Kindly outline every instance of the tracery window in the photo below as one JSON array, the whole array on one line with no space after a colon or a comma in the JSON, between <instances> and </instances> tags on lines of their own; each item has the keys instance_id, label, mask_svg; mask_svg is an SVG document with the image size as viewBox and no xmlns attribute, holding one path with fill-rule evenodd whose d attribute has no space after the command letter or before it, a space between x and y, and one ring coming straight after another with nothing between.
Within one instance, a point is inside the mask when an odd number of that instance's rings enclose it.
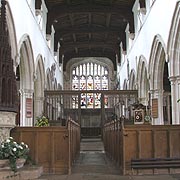
<instances>
[{"instance_id":1,"label":"tracery window","mask_svg":"<svg viewBox=\"0 0 180 180\"><path fill-rule=\"evenodd\" d=\"M108 68L105 66L96 63L90 62L92 63L84 63L77 66L73 68L72 73L72 90L108 90L109 86L109 75L108 77L109 72ZM81 108L101 108L101 102L100 104L101 98L101 93L82 93L81 96Z\"/></svg>"}]
</instances>

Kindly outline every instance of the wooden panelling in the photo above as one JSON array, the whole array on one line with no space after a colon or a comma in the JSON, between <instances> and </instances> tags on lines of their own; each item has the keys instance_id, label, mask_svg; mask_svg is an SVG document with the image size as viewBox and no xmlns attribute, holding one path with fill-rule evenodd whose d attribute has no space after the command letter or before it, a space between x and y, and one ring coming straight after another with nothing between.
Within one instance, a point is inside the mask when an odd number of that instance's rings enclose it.
<instances>
[{"instance_id":1,"label":"wooden panelling","mask_svg":"<svg viewBox=\"0 0 180 180\"><path fill-rule=\"evenodd\" d=\"M167 132L167 128L166 130L162 130L162 132L159 128L159 130L154 131L154 133L155 141L154 139L155 152L154 156L157 158L169 157L168 156L168 148L169 148L167 143L168 141Z\"/></svg>"},{"instance_id":2,"label":"wooden panelling","mask_svg":"<svg viewBox=\"0 0 180 180\"><path fill-rule=\"evenodd\" d=\"M178 130L174 130L170 131L170 156L175 157L180 157L180 142L179 144L180 136L180 130L176 129Z\"/></svg>"},{"instance_id":3,"label":"wooden panelling","mask_svg":"<svg viewBox=\"0 0 180 180\"><path fill-rule=\"evenodd\" d=\"M74 122L70 121L68 123L68 129L64 126L56 127L18 127L14 128L11 132L11 136L18 142L22 141L29 145L30 151L30 155L33 161L38 164L43 166L44 172L47 173L54 173L67 174L71 169L72 162L73 162L75 157L79 151L80 147L80 129L79 125ZM74 137L72 138L69 137Z\"/></svg>"},{"instance_id":4,"label":"wooden panelling","mask_svg":"<svg viewBox=\"0 0 180 180\"><path fill-rule=\"evenodd\" d=\"M169 125L165 126L159 125L160 126L144 125L126 125L125 127L121 126L117 131L115 124L116 122L112 122L105 125L103 131L103 136L105 147L105 151L118 163L123 174L132 174L131 165L131 159L146 158L178 158L180 155L180 146L179 142L180 134L180 125ZM147 169L144 171L139 170L139 173L159 173L164 172L168 173L173 171L167 168L165 169L156 170L152 169ZM119 135L119 143L117 140L116 143L112 140L117 138L117 132ZM119 156L117 152L111 149L118 149L122 154Z\"/></svg>"},{"instance_id":5,"label":"wooden panelling","mask_svg":"<svg viewBox=\"0 0 180 180\"><path fill-rule=\"evenodd\" d=\"M125 157L126 161L130 161L132 157L133 158L134 158L138 156L137 141L137 133L136 131L132 131L129 133L127 133L127 136L125 133L124 140L124 150L126 153L125 152Z\"/></svg>"},{"instance_id":6,"label":"wooden panelling","mask_svg":"<svg viewBox=\"0 0 180 180\"><path fill-rule=\"evenodd\" d=\"M153 156L153 152L152 139L152 131L147 131L149 130L145 131L144 131L140 133L140 142L142 142L138 145L140 146L139 151L139 158L147 158Z\"/></svg>"}]
</instances>

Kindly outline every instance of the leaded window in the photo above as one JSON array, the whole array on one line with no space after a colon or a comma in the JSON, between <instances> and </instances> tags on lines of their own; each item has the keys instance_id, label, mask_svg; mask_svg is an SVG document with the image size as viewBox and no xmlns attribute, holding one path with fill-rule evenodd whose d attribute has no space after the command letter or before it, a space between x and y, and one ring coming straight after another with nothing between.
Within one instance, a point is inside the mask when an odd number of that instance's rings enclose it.
<instances>
[{"instance_id":1,"label":"leaded window","mask_svg":"<svg viewBox=\"0 0 180 180\"><path fill-rule=\"evenodd\" d=\"M108 90L109 88L109 75L108 77L109 72L108 67L96 63L90 62L92 63L84 63L77 66L72 69L72 90L82 90L80 91L87 90ZM101 108L101 93L82 93L81 96L81 108Z\"/></svg>"}]
</instances>

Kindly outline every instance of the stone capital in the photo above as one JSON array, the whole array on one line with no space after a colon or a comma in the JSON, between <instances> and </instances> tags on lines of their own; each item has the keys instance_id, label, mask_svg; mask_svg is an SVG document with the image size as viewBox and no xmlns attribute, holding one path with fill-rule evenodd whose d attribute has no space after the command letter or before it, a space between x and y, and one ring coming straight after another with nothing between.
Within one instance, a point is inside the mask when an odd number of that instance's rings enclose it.
<instances>
[{"instance_id":1,"label":"stone capital","mask_svg":"<svg viewBox=\"0 0 180 180\"><path fill-rule=\"evenodd\" d=\"M20 89L19 92L21 96L25 95L26 96L32 96L34 91L30 89Z\"/></svg>"},{"instance_id":2,"label":"stone capital","mask_svg":"<svg viewBox=\"0 0 180 180\"><path fill-rule=\"evenodd\" d=\"M171 85L175 85L177 78L176 76L171 76L170 78L169 76L169 80L171 84Z\"/></svg>"},{"instance_id":3,"label":"stone capital","mask_svg":"<svg viewBox=\"0 0 180 180\"><path fill-rule=\"evenodd\" d=\"M180 76L177 76L177 82L179 86L180 84Z\"/></svg>"},{"instance_id":4,"label":"stone capital","mask_svg":"<svg viewBox=\"0 0 180 180\"><path fill-rule=\"evenodd\" d=\"M148 91L150 92L148 93L153 94L158 94L160 91L160 89L152 89Z\"/></svg>"}]
</instances>

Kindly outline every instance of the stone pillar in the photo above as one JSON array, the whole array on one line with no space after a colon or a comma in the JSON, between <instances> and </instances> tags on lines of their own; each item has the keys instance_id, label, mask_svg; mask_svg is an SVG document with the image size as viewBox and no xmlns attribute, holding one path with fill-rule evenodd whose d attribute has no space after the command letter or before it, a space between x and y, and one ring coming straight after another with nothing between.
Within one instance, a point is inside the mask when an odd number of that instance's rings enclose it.
<instances>
[{"instance_id":1,"label":"stone pillar","mask_svg":"<svg viewBox=\"0 0 180 180\"><path fill-rule=\"evenodd\" d=\"M20 126L33 126L33 90L21 89L20 91L19 89L20 95L20 104L21 106L20 111L21 109L20 118ZM28 106L29 106L28 108L31 108L31 112L30 110L27 115L27 111L27 101L29 101Z\"/></svg>"},{"instance_id":2,"label":"stone pillar","mask_svg":"<svg viewBox=\"0 0 180 180\"><path fill-rule=\"evenodd\" d=\"M44 101L44 97L36 97L34 101L34 108L35 106L34 111L34 117L36 121L36 117L39 116L43 114L43 110L44 104L43 105Z\"/></svg>"},{"instance_id":3,"label":"stone pillar","mask_svg":"<svg viewBox=\"0 0 180 180\"><path fill-rule=\"evenodd\" d=\"M172 110L172 124L179 124L179 112L177 111L178 109L179 104L177 103L178 97L178 90L177 92L179 85L177 85L176 77L171 77L169 78L171 85L171 94ZM180 99L180 96L179 97Z\"/></svg>"},{"instance_id":4,"label":"stone pillar","mask_svg":"<svg viewBox=\"0 0 180 180\"><path fill-rule=\"evenodd\" d=\"M16 113L14 112L5 112L1 111L0 114L0 143L6 139L10 136L10 130L15 127L15 125Z\"/></svg>"},{"instance_id":5,"label":"stone pillar","mask_svg":"<svg viewBox=\"0 0 180 180\"><path fill-rule=\"evenodd\" d=\"M152 116L152 124L155 125L162 125L164 124L163 117L163 91L158 89L154 90L152 90L150 91L151 95L151 102L153 98L154 99L157 99L158 101L158 117L154 118L156 117L153 118ZM151 105L152 107L152 102Z\"/></svg>"},{"instance_id":6,"label":"stone pillar","mask_svg":"<svg viewBox=\"0 0 180 180\"><path fill-rule=\"evenodd\" d=\"M180 102L177 102L178 99L180 99L180 76L178 76L177 79L177 93L176 106L177 104L176 113L176 120L177 124L180 124Z\"/></svg>"}]
</instances>

